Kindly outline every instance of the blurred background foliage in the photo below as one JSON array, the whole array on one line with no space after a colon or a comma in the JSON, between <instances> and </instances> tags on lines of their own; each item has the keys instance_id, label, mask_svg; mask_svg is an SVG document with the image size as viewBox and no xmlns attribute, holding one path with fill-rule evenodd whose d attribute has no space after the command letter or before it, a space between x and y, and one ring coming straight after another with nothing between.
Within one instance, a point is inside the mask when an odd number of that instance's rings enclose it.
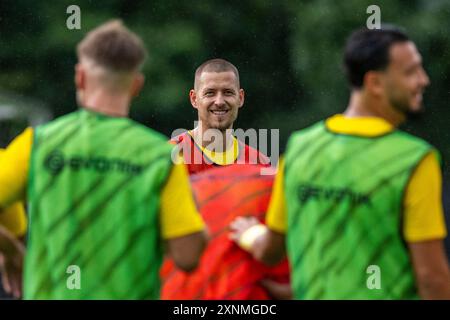
<instances>
[{"instance_id":1,"label":"blurred background foliage","mask_svg":"<svg viewBox=\"0 0 450 320\"><path fill-rule=\"evenodd\" d=\"M426 114L424 118L404 125L404 129L426 139L442 151L446 181L450 179L450 104L450 0L375 1L369 0L264 1L260 0L220 1L178 1L174 0L132 1L119 0L99 1L50 1L0 0L0 89L44 102L56 117L77 109L73 82L76 45L88 30L109 19L120 18L134 31L143 38L149 52L149 58L145 66L146 84L142 93L133 103L132 118L169 135L175 128L192 128L196 115L188 100L188 91L193 85L193 75L197 66L209 58L222 57L234 63L240 69L242 86L246 91L246 101L235 127L244 128L279 128L282 150L290 133L325 117L345 110L349 91L341 71L342 51L346 38L353 29L365 26L368 16L366 10L369 5L375 4L381 7L381 21L403 26L417 44L423 56L424 65L433 83L425 94ZM67 6L77 4L81 9L81 30L67 30Z\"/></svg>"}]
</instances>

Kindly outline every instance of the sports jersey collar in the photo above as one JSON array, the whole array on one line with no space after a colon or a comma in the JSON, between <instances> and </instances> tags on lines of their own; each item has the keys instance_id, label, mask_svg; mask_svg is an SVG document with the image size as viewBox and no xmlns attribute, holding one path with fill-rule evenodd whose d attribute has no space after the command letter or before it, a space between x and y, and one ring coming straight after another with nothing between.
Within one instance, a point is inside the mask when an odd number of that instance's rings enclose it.
<instances>
[{"instance_id":1,"label":"sports jersey collar","mask_svg":"<svg viewBox=\"0 0 450 320\"><path fill-rule=\"evenodd\" d=\"M212 151L204 147L197 143L193 135L191 130L187 132L192 138L194 142L200 149L203 152L205 156L213 162L218 165L229 165L234 163L238 159L239 153L239 143L236 137L233 136L233 147L223 152Z\"/></svg>"},{"instance_id":2,"label":"sports jersey collar","mask_svg":"<svg viewBox=\"0 0 450 320\"><path fill-rule=\"evenodd\" d=\"M390 123L383 119L378 117L347 117L342 114L338 114L326 119L325 124L328 129L332 132L340 134L354 135L366 137L374 137L386 134L393 131L394 127Z\"/></svg>"},{"instance_id":3,"label":"sports jersey collar","mask_svg":"<svg viewBox=\"0 0 450 320\"><path fill-rule=\"evenodd\" d=\"M121 119L128 118L128 116L120 115L114 115L106 113L101 112L96 110L84 107L80 107L79 110L81 114L85 117L95 117L99 119Z\"/></svg>"}]
</instances>

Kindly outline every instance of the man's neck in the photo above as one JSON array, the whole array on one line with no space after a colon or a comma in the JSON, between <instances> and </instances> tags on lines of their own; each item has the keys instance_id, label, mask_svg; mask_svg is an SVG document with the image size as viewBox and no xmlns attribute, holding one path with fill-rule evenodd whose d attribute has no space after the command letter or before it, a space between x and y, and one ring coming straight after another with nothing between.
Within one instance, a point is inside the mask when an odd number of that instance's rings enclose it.
<instances>
[{"instance_id":1,"label":"man's neck","mask_svg":"<svg viewBox=\"0 0 450 320\"><path fill-rule=\"evenodd\" d=\"M226 130L212 129L205 128L199 125L199 126L192 130L192 134L196 143L209 150L217 152L224 152L233 148L234 137L232 134L232 128Z\"/></svg>"},{"instance_id":2,"label":"man's neck","mask_svg":"<svg viewBox=\"0 0 450 320\"><path fill-rule=\"evenodd\" d=\"M83 107L89 110L111 116L118 117L128 117L130 100L129 97L123 94L112 94L101 91L96 92L91 94L83 101Z\"/></svg>"},{"instance_id":3,"label":"man's neck","mask_svg":"<svg viewBox=\"0 0 450 320\"><path fill-rule=\"evenodd\" d=\"M397 111L391 107L373 99L368 97L361 91L353 91L350 98L350 101L344 114L347 117L374 117L381 118L389 122L392 126L397 127L403 122L405 121L405 116Z\"/></svg>"}]
</instances>

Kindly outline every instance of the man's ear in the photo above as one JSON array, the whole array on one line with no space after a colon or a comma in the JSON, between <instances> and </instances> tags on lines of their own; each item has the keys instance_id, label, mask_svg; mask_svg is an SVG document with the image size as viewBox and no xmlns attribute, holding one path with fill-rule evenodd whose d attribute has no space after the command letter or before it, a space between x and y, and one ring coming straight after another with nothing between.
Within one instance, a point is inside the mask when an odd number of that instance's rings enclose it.
<instances>
[{"instance_id":1,"label":"man's ear","mask_svg":"<svg viewBox=\"0 0 450 320\"><path fill-rule=\"evenodd\" d=\"M74 79L75 85L77 90L84 90L85 88L86 75L82 65L79 63L78 62L75 66L75 74Z\"/></svg>"},{"instance_id":2,"label":"man's ear","mask_svg":"<svg viewBox=\"0 0 450 320\"><path fill-rule=\"evenodd\" d=\"M244 105L245 97L245 91L243 89L239 89L239 97L240 103L239 108L240 108Z\"/></svg>"},{"instance_id":3,"label":"man's ear","mask_svg":"<svg viewBox=\"0 0 450 320\"><path fill-rule=\"evenodd\" d=\"M191 89L189 92L189 96L191 104L194 107L192 108L198 109L197 104L197 97L196 93L194 89Z\"/></svg>"},{"instance_id":4,"label":"man's ear","mask_svg":"<svg viewBox=\"0 0 450 320\"><path fill-rule=\"evenodd\" d=\"M133 82L131 88L131 96L133 97L137 97L141 91L143 87L145 80L145 76L141 73L139 73L134 77Z\"/></svg>"},{"instance_id":5,"label":"man's ear","mask_svg":"<svg viewBox=\"0 0 450 320\"><path fill-rule=\"evenodd\" d=\"M384 94L384 80L383 73L379 71L369 71L365 74L364 79L364 86L367 92L371 93L373 95L380 96Z\"/></svg>"}]
</instances>

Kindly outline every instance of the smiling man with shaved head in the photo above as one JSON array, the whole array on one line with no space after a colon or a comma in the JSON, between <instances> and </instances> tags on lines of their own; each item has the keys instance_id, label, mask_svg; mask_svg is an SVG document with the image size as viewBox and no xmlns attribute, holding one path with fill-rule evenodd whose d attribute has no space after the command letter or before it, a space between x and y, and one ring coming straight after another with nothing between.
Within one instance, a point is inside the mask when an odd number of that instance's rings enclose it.
<instances>
[{"instance_id":1,"label":"smiling man with shaved head","mask_svg":"<svg viewBox=\"0 0 450 320\"><path fill-rule=\"evenodd\" d=\"M189 93L190 103L198 111L198 126L173 138L172 142L176 143L184 159L184 163L188 166L189 173L195 173L218 166L229 165L235 163L247 163L269 165L268 157L236 138L232 133L233 125L237 118L239 110L244 106L245 92L240 85L239 72L233 64L223 59L212 59L203 63L196 69L194 87Z\"/></svg>"}]
</instances>

